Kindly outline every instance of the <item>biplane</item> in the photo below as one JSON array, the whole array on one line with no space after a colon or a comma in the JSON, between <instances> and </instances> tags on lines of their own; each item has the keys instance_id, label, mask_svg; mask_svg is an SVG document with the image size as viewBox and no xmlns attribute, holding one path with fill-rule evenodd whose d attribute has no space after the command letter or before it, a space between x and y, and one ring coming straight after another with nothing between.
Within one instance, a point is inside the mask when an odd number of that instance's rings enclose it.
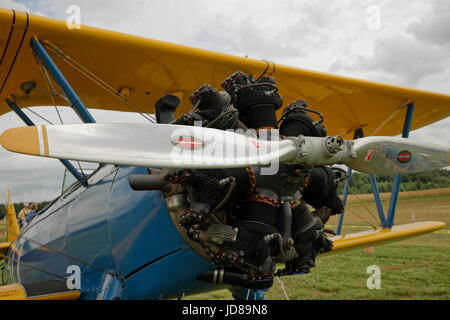
<instances>
[{"instance_id":1,"label":"biplane","mask_svg":"<svg viewBox=\"0 0 450 320\"><path fill-rule=\"evenodd\" d=\"M33 219L28 226L20 230L9 193L7 199L7 240L0 245L0 256L7 260L6 273L8 283L0 287L1 299L158 299L175 298L230 286L238 298L261 298L266 281L259 286L245 286L247 282L225 281L224 269L219 269L215 253L201 243L180 224L181 215L190 205L185 193L157 179L162 169L200 169L264 167L274 162L308 165L347 164L350 178L352 169L370 174L381 224L380 229L345 235L340 234L344 212L340 213L337 235L329 238L332 244L331 253L338 253L346 249L361 248L421 235L444 227L444 223L431 221L394 226L396 202L403 173L431 170L449 166L449 148L408 140L408 132L450 116L450 96L321 73L277 64L273 62L229 55L83 26L79 29L68 29L65 22L13 10L0 9L0 114L14 111L28 126L6 130L1 136L0 142L5 149L15 152L58 159L77 180ZM177 100L176 106L166 103L178 117L189 112L191 94L204 84L219 88L224 79L238 70L256 79L273 76L285 103L303 98L326 118L327 137L294 137L276 140L260 140L252 136L215 129L175 124L150 116L165 96ZM70 106L83 123L71 125L37 125L26 115L27 107L48 105ZM139 124L99 124L91 114L88 108L140 113L146 122ZM209 157L197 152L210 144L233 147L240 144L248 148L276 150L241 158ZM381 205L375 174L391 173L396 175L389 209L386 213ZM87 176L75 168L72 160L98 163L98 168ZM289 237L283 234L282 245L290 246ZM215 279L207 282L198 277L207 274ZM349 183L348 178L342 201L346 200ZM139 186L133 186L131 177L137 177ZM226 225L220 219L211 225ZM226 237L237 230L228 228Z\"/></svg>"}]
</instances>

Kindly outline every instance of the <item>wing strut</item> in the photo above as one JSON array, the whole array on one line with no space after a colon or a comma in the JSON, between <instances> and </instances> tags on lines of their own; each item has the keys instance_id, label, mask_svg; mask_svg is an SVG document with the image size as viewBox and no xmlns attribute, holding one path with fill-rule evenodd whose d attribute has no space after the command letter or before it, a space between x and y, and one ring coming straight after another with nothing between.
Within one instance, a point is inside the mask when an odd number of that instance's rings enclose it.
<instances>
[{"instance_id":1,"label":"wing strut","mask_svg":"<svg viewBox=\"0 0 450 320\"><path fill-rule=\"evenodd\" d=\"M394 225L395 212L396 206L401 183L401 175L395 175L392 189L392 193L391 200L389 205L387 221L387 227L390 228ZM412 121L413 117L414 108L414 104L410 103L407 107L402 135L403 138L408 138L409 136Z\"/></svg>"},{"instance_id":2,"label":"wing strut","mask_svg":"<svg viewBox=\"0 0 450 320\"><path fill-rule=\"evenodd\" d=\"M58 159L72 174L83 186L87 186L87 182L85 177L67 160L62 159ZM8 99L4 100L12 110L29 126L35 126L35 125L31 119L18 107L16 103Z\"/></svg>"},{"instance_id":3,"label":"wing strut","mask_svg":"<svg viewBox=\"0 0 450 320\"><path fill-rule=\"evenodd\" d=\"M387 218L384 211L381 200L380 194L375 175L369 175L369 177L376 204L382 227L391 229L394 224L395 213L401 182L401 175L398 174L394 176ZM403 138L408 138L410 132L414 109L414 103L411 102L406 105L406 112L402 135ZM352 169L348 168L348 177L344 187L342 199L345 205L349 191L351 180ZM337 230L337 235L341 234L343 224L344 212L339 215ZM354 139L361 138L365 136L362 128L358 128L354 134Z\"/></svg>"},{"instance_id":4,"label":"wing strut","mask_svg":"<svg viewBox=\"0 0 450 320\"><path fill-rule=\"evenodd\" d=\"M33 37L30 42L31 47L36 56L39 60L44 66L58 84L64 93L70 101L74 110L80 118L84 123L94 123L96 122L75 91L59 69L55 63L45 49L35 37Z\"/></svg>"}]
</instances>

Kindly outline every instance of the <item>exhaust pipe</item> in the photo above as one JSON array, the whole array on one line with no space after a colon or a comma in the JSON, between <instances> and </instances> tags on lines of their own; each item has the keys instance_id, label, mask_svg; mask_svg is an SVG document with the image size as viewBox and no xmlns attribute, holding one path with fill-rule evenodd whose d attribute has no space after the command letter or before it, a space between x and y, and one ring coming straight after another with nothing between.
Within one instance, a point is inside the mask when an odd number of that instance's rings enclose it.
<instances>
[{"instance_id":1,"label":"exhaust pipe","mask_svg":"<svg viewBox=\"0 0 450 320\"><path fill-rule=\"evenodd\" d=\"M128 176L129 184L132 189L136 191L149 190L158 190L166 192L170 192L171 189L168 181L164 179L164 175L152 174L154 175L140 174L133 174Z\"/></svg>"},{"instance_id":2,"label":"exhaust pipe","mask_svg":"<svg viewBox=\"0 0 450 320\"><path fill-rule=\"evenodd\" d=\"M203 281L215 284L233 285L245 288L258 290L270 288L273 284L273 278L267 278L255 279L251 278L246 274L227 271L223 268L219 268L221 269L210 270L203 273L198 276L197 280Z\"/></svg>"}]
</instances>

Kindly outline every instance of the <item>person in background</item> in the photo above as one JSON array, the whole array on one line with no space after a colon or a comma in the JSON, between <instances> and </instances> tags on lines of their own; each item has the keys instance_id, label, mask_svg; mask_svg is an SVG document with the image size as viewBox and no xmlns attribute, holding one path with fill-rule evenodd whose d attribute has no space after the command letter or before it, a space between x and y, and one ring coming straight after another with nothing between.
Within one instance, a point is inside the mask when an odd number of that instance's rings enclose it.
<instances>
[{"instance_id":1,"label":"person in background","mask_svg":"<svg viewBox=\"0 0 450 320\"><path fill-rule=\"evenodd\" d=\"M29 205L28 203L24 203L24 207L20 211L18 214L18 217L20 226L23 226L25 224L26 220L26 215L30 210Z\"/></svg>"},{"instance_id":2,"label":"person in background","mask_svg":"<svg viewBox=\"0 0 450 320\"><path fill-rule=\"evenodd\" d=\"M31 204L30 209L26 215L26 220L27 224L29 224L31 220L35 217L37 213L38 205L36 203L32 203L34 204Z\"/></svg>"}]
</instances>

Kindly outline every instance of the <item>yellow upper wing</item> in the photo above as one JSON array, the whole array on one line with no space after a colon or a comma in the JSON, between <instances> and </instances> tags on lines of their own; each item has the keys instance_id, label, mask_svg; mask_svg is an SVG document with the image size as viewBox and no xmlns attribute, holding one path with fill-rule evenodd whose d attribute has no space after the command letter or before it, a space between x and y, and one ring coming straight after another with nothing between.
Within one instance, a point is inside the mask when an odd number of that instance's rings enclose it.
<instances>
[{"instance_id":1,"label":"yellow upper wing","mask_svg":"<svg viewBox=\"0 0 450 320\"><path fill-rule=\"evenodd\" d=\"M3 102L6 97L13 97L20 107L52 104L49 94L44 92L48 88L29 47L30 39L34 36L59 48L86 68L105 81L115 90L127 89L122 92L129 91L128 100L145 112L153 113L155 102L161 95L171 93L182 97L182 104L177 113L186 112L191 106L188 100L189 94L205 82L219 88L223 79L235 71L240 70L258 77L263 74L274 76L280 88L280 92L286 104L301 98L307 100L311 108L320 110L326 117L325 124L330 134L344 134L350 138L354 129L363 127L366 135L395 135L401 133L405 110L399 107L411 100L416 105L412 129L425 126L450 115L450 96L353 79L300 69L242 57L238 57L84 26L80 29L68 29L65 22L11 10L0 9L0 115L11 110ZM133 111L115 96L102 89L75 69L54 56L55 61L88 107L110 110ZM38 89L27 96L21 91L20 86L24 81L35 81ZM58 97L55 101L60 105L68 104Z\"/></svg>"}]
</instances>

